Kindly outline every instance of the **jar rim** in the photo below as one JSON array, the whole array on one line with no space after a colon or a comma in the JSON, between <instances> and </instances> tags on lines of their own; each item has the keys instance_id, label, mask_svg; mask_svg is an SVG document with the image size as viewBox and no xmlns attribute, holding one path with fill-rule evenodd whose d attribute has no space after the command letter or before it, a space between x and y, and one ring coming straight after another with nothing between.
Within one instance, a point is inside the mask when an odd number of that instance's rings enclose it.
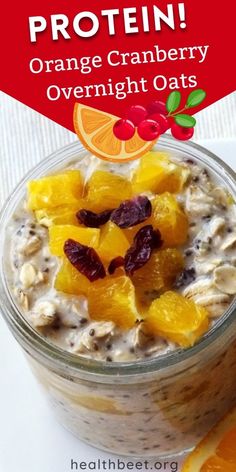
<instances>
[{"instance_id":1,"label":"jar rim","mask_svg":"<svg viewBox=\"0 0 236 472\"><path fill-rule=\"evenodd\" d=\"M236 297L224 314L220 317L212 328L192 347L185 349L177 349L167 354L150 358L129 362L109 362L95 360L74 354L64 350L49 341L29 324L20 311L15 302L9 288L4 272L3 242L6 223L9 219L9 209L23 191L28 180L35 177L36 172L40 174L47 167L47 171L55 169L55 165L74 157L83 152L87 152L79 142L75 142L64 147L45 158L27 173L8 198L0 214L1 241L0 264L0 288L1 292L0 305L2 314L15 336L26 350L31 348L36 353L59 369L63 367L73 369L76 374L82 373L90 375L102 375L108 377L123 377L150 374L171 367L179 366L183 362L194 358L219 339L235 320L236 302ZM176 151L191 156L197 160L201 160L197 154L209 159L214 171L221 169L219 176L223 180L228 179L236 193L236 173L223 161L209 150L193 142L179 142L165 134L158 142L158 149Z\"/></svg>"}]
</instances>

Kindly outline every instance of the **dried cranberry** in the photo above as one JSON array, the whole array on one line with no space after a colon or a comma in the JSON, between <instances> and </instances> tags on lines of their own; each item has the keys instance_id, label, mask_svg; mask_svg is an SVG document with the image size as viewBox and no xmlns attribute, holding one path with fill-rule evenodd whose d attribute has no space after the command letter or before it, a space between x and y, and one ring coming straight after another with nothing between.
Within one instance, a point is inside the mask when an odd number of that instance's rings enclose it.
<instances>
[{"instance_id":1,"label":"dried cranberry","mask_svg":"<svg viewBox=\"0 0 236 472\"><path fill-rule=\"evenodd\" d=\"M133 272L137 270L147 263L151 256L153 249L161 247L162 244L161 235L158 229L155 231L151 225L146 225L139 230L135 236L132 246L128 250L125 256L124 263L124 267L126 272L129 276L133 274Z\"/></svg>"},{"instance_id":2,"label":"dried cranberry","mask_svg":"<svg viewBox=\"0 0 236 472\"><path fill-rule=\"evenodd\" d=\"M110 263L108 267L108 271L110 275L114 274L117 268L124 266L124 258L120 256L119 256L115 258L110 262Z\"/></svg>"},{"instance_id":3,"label":"dried cranberry","mask_svg":"<svg viewBox=\"0 0 236 472\"><path fill-rule=\"evenodd\" d=\"M82 209L78 211L76 215L79 222L83 224L88 227L97 228L103 225L109 221L111 215L113 210L106 210L98 214L91 211L84 209Z\"/></svg>"},{"instance_id":4,"label":"dried cranberry","mask_svg":"<svg viewBox=\"0 0 236 472\"><path fill-rule=\"evenodd\" d=\"M145 196L139 196L131 200L126 200L120 204L120 206L112 212L111 217L111 221L121 228L128 228L136 225L144 221L151 216L152 208L150 200Z\"/></svg>"},{"instance_id":5,"label":"dried cranberry","mask_svg":"<svg viewBox=\"0 0 236 472\"><path fill-rule=\"evenodd\" d=\"M72 265L81 273L85 276L92 282L98 279L106 277L106 273L103 264L95 250L92 248L81 244L69 238L64 245L64 252L67 257Z\"/></svg>"}]
</instances>

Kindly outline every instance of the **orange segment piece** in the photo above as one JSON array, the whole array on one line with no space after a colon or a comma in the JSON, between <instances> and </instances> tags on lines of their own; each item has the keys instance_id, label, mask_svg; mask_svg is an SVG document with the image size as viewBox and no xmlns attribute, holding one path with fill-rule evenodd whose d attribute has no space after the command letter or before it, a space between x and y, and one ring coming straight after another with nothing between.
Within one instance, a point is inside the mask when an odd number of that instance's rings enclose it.
<instances>
[{"instance_id":1,"label":"orange segment piece","mask_svg":"<svg viewBox=\"0 0 236 472\"><path fill-rule=\"evenodd\" d=\"M234 463L236 466L236 424L235 426L232 430L228 431L224 437L220 442L216 450L217 455L226 461Z\"/></svg>"},{"instance_id":2,"label":"orange segment piece","mask_svg":"<svg viewBox=\"0 0 236 472\"><path fill-rule=\"evenodd\" d=\"M200 470L200 472L235 472L236 468L235 470L236 463L235 465L233 465L216 456L212 456L204 463Z\"/></svg>"},{"instance_id":3,"label":"orange segment piece","mask_svg":"<svg viewBox=\"0 0 236 472\"><path fill-rule=\"evenodd\" d=\"M76 204L77 200L81 198L83 189L83 183L81 174L79 170L71 170L60 174L44 177L40 179L31 181L27 183L28 193L28 208L32 210L37 210L47 208L53 208L62 205Z\"/></svg>"},{"instance_id":4,"label":"orange segment piece","mask_svg":"<svg viewBox=\"0 0 236 472\"><path fill-rule=\"evenodd\" d=\"M186 299L181 295L172 291L169 291L164 293L161 297L153 301L149 309L146 319L147 327L154 333L170 340L178 344L183 347L188 347L193 346L200 337L207 331L209 324L207 311L204 308L197 305L192 301Z\"/></svg>"},{"instance_id":5,"label":"orange segment piece","mask_svg":"<svg viewBox=\"0 0 236 472\"><path fill-rule=\"evenodd\" d=\"M89 228L79 227L72 225L57 225L49 227L49 248L52 255L60 256L64 255L63 247L66 240L72 239L80 243L90 247L97 248L99 244L100 233L100 229L94 228Z\"/></svg>"},{"instance_id":6,"label":"orange segment piece","mask_svg":"<svg viewBox=\"0 0 236 472\"><path fill-rule=\"evenodd\" d=\"M160 232L166 247L171 247L180 245L185 243L187 238L188 232L188 221L187 217L172 194L166 192L162 194L157 196L156 196L152 202L152 206L153 210L151 220L153 225L155 229L159 229Z\"/></svg>"},{"instance_id":7,"label":"orange segment piece","mask_svg":"<svg viewBox=\"0 0 236 472\"><path fill-rule=\"evenodd\" d=\"M130 182L122 176L116 175L106 171L98 170L93 173L87 185L87 198L89 205L94 207L95 211L101 211L118 207L123 200L131 198L132 194L132 187Z\"/></svg>"},{"instance_id":8,"label":"orange segment piece","mask_svg":"<svg viewBox=\"0 0 236 472\"><path fill-rule=\"evenodd\" d=\"M114 258L118 256L122 256L123 257L130 246L129 242L125 236L123 232L118 226L111 222L108 222L101 230L101 234L99 247L97 251L102 260L110 261Z\"/></svg>"},{"instance_id":9,"label":"orange segment piece","mask_svg":"<svg viewBox=\"0 0 236 472\"><path fill-rule=\"evenodd\" d=\"M134 192L138 193L146 191L150 191L154 193L162 193L166 191L173 193L176 193L181 191L189 175L189 171L184 167L176 164L170 161L167 153L153 151L144 155L141 159L138 167L133 176L132 183Z\"/></svg>"},{"instance_id":10,"label":"orange segment piece","mask_svg":"<svg viewBox=\"0 0 236 472\"><path fill-rule=\"evenodd\" d=\"M91 282L86 277L73 267L71 263L64 257L62 265L59 270L57 274L55 279L54 286L56 290L61 291L68 294L81 295L87 295L89 288L90 290Z\"/></svg>"},{"instance_id":11,"label":"orange segment piece","mask_svg":"<svg viewBox=\"0 0 236 472\"><path fill-rule=\"evenodd\" d=\"M159 293L170 289L177 276L184 267L184 262L182 254L176 249L169 248L154 252L148 262L141 268L134 272L132 277L132 281L136 289L136 292L141 303L146 304L150 304L159 294Z\"/></svg>"},{"instance_id":12,"label":"orange segment piece","mask_svg":"<svg viewBox=\"0 0 236 472\"><path fill-rule=\"evenodd\" d=\"M76 103L74 109L74 116L73 118L75 131L83 145L93 154L104 160L125 162L140 157L152 148L156 141L147 142L140 139L136 130L134 137L128 141L123 142L116 138L113 133L114 124L120 118L114 115L100 111L82 104Z\"/></svg>"},{"instance_id":13,"label":"orange segment piece","mask_svg":"<svg viewBox=\"0 0 236 472\"><path fill-rule=\"evenodd\" d=\"M124 329L130 328L134 325L138 315L135 303L135 293L133 285L130 279L126 276L116 277L117 278L108 277L100 281L93 283L89 292L88 299L88 310L92 319L99 321L113 321L118 326Z\"/></svg>"},{"instance_id":14,"label":"orange segment piece","mask_svg":"<svg viewBox=\"0 0 236 472\"><path fill-rule=\"evenodd\" d=\"M193 452L188 456L183 465L182 472L236 472L236 408L234 408L215 426L197 446Z\"/></svg>"},{"instance_id":15,"label":"orange segment piece","mask_svg":"<svg viewBox=\"0 0 236 472\"><path fill-rule=\"evenodd\" d=\"M75 225L79 225L78 218L77 220L76 214L78 210L84 207L84 200L78 200L78 204L69 206L59 206L52 209L48 209L46 208L35 211L35 216L39 224L44 226L49 227L53 225L61 225L66 224Z\"/></svg>"}]
</instances>

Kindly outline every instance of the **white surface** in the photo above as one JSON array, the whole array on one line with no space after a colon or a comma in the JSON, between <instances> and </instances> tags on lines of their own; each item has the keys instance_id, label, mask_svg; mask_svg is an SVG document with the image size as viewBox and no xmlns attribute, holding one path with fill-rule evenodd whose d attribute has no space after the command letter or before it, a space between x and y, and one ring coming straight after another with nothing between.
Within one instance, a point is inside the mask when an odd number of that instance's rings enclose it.
<instances>
[{"instance_id":1,"label":"white surface","mask_svg":"<svg viewBox=\"0 0 236 472\"><path fill-rule=\"evenodd\" d=\"M71 459L79 461L85 460L112 459L112 456L101 452L80 442L64 430L61 426L57 424L50 412L48 406L29 369L21 351L2 319L0 318L0 370L1 377L0 400L0 472L71 472L70 463ZM205 141L204 145L220 156L232 167L236 168L236 140ZM172 470L163 468L159 470Z\"/></svg>"}]
</instances>

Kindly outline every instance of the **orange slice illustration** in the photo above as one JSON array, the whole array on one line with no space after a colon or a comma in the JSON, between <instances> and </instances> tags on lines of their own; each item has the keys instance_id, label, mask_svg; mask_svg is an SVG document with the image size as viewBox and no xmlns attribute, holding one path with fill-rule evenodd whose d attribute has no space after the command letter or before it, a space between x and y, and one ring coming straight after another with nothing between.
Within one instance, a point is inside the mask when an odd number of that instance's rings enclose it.
<instances>
[{"instance_id":1,"label":"orange slice illustration","mask_svg":"<svg viewBox=\"0 0 236 472\"><path fill-rule=\"evenodd\" d=\"M78 103L76 103L74 109L74 114L73 119L75 131L81 142L91 153L104 160L124 162L135 159L142 156L152 148L156 141L145 141L140 138L136 131L134 137L127 141L122 141L116 138L113 132L113 126L119 118L118 117Z\"/></svg>"}]
</instances>

